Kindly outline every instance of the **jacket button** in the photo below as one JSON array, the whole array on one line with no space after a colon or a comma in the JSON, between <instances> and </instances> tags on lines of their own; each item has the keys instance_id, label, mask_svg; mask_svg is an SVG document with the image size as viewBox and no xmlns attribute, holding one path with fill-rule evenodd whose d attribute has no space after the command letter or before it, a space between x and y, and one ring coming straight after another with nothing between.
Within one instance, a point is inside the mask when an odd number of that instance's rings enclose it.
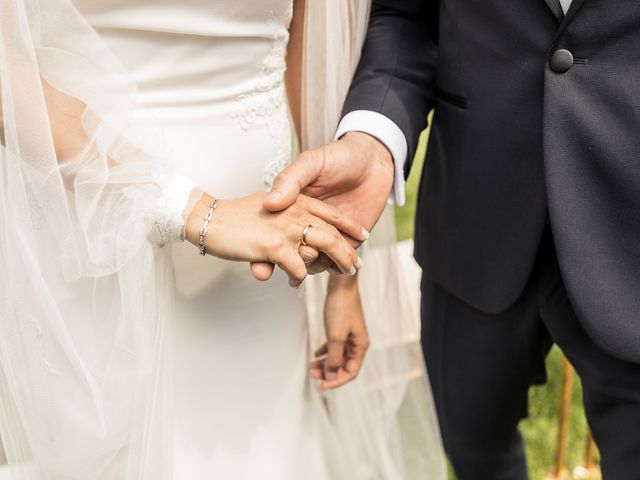
<instances>
[{"instance_id":1,"label":"jacket button","mask_svg":"<svg viewBox=\"0 0 640 480\"><path fill-rule=\"evenodd\" d=\"M552 55L550 59L550 67L554 72L559 73L565 73L572 67L574 59L572 53L568 50L564 49L560 49L555 51Z\"/></svg>"}]
</instances>

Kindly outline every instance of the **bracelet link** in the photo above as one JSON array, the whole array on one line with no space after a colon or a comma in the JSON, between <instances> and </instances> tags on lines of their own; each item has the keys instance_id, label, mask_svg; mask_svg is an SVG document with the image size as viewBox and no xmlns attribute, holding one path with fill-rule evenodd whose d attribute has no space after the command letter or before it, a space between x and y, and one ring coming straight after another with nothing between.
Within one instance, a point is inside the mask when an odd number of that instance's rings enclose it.
<instances>
[{"instance_id":1,"label":"bracelet link","mask_svg":"<svg viewBox=\"0 0 640 480\"><path fill-rule=\"evenodd\" d=\"M214 198L210 205L208 213L204 216L203 223L199 233L199 254L202 256L206 256L205 238L208 232L208 228L209 224L213 217L214 212L218 206L218 200Z\"/></svg>"}]
</instances>

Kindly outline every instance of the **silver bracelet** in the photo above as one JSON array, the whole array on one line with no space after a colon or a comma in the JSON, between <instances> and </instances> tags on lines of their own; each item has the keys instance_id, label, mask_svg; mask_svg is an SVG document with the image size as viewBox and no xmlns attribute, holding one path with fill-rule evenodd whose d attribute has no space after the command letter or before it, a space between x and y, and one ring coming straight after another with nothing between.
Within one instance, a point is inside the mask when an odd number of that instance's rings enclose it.
<instances>
[{"instance_id":1,"label":"silver bracelet","mask_svg":"<svg viewBox=\"0 0 640 480\"><path fill-rule=\"evenodd\" d=\"M215 199L211 202L209 211L204 218L204 222L200 230L199 235L199 245L200 255L205 256L206 254L206 249L204 240L207 234L208 230L209 223L213 217L214 212L218 205L218 201L219 200Z\"/></svg>"}]
</instances>

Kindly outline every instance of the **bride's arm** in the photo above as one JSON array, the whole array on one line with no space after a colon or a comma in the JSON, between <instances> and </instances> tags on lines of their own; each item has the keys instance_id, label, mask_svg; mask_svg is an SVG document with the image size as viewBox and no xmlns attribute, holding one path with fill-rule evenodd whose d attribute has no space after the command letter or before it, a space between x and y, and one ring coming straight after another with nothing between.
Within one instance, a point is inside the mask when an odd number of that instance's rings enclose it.
<instances>
[{"instance_id":1,"label":"bride's arm","mask_svg":"<svg viewBox=\"0 0 640 480\"><path fill-rule=\"evenodd\" d=\"M302 196L294 206L278 214L267 213L262 208L262 202L266 193L259 193L243 198L218 202L204 239L205 253L231 260L246 261L269 261L282 267L290 275L292 285L296 285L303 281L307 273L304 263L297 253L299 243L306 225L314 225L313 230L305 237L309 245L329 255L338 265L343 273L354 275L359 262L357 253L344 239L336 227L355 236L362 233L362 228L344 216L335 218L332 208L315 199ZM61 166L73 160L90 147L91 141L83 126L86 107L81 101L55 89L43 81L47 108L56 155ZM202 227L213 202L213 196L201 192L192 208L185 215L185 239L196 246L200 244ZM180 206L181 214L186 201L185 195L192 195L194 188L181 191L182 198L172 200ZM107 161L110 168L117 170L122 162L126 162L126 158L109 157ZM175 184L175 175L163 183L169 185ZM146 154L132 147L129 151L139 155ZM137 178L131 177L131 183L135 182ZM149 176L149 182L157 177ZM187 182L191 187L196 185L192 182ZM160 219L165 218L159 212ZM130 208L137 208L133 203Z\"/></svg>"},{"instance_id":2,"label":"bride's arm","mask_svg":"<svg viewBox=\"0 0 640 480\"><path fill-rule=\"evenodd\" d=\"M125 215L149 208L150 215L139 218L150 220L153 225L150 238L160 244L181 239L183 235L194 245L199 246L204 218L210 210L212 196L202 193L193 181L165 171L143 150L132 145L119 132L105 140L103 120L92 112L83 101L56 88L41 78L40 85L53 152L65 187L69 194L81 198L88 184L97 204L103 204L105 210L116 199ZM267 213L261 208L265 192L243 198L219 202L204 239L205 252L223 258L242 261L269 261L282 267L290 275L292 285L297 285L306 277L307 271L302 259L298 254L299 243L306 225L314 225L306 240L309 245L333 258L343 273L354 274L359 263L357 253L344 239L337 228L355 237L362 234L362 228L344 216L336 217L334 209L315 199L302 196L294 207L277 214ZM189 208L185 208L194 192L198 195ZM120 226L113 223L112 228L116 231ZM90 128L91 124L98 124L100 128ZM158 204L155 209L147 204ZM19 144L12 147L18 151Z\"/></svg>"}]
</instances>

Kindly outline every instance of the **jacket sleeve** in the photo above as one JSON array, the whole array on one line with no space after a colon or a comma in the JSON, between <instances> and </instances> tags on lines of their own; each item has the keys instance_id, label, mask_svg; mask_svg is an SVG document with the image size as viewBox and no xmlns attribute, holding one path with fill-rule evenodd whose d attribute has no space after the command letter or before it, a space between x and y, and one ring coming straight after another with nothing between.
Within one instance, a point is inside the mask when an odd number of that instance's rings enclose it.
<instances>
[{"instance_id":1,"label":"jacket sleeve","mask_svg":"<svg viewBox=\"0 0 640 480\"><path fill-rule=\"evenodd\" d=\"M408 149L408 160L405 165L405 175L409 172L411 162L415 153L420 132L427 126L427 115L435 103L435 95L439 0L373 0L370 23L361 58L348 94L343 111L343 116L353 111L366 110L380 113L392 120L402 131L406 137Z\"/></svg>"}]
</instances>

